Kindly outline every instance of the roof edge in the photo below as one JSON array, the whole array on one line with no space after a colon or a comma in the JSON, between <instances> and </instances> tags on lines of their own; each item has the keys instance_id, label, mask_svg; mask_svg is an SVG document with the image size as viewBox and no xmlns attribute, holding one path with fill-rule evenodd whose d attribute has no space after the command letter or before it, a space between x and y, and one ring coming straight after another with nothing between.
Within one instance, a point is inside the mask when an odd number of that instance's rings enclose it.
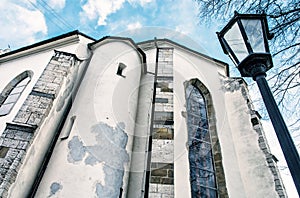
<instances>
[{"instance_id":1,"label":"roof edge","mask_svg":"<svg viewBox=\"0 0 300 198\"><path fill-rule=\"evenodd\" d=\"M177 46L183 49L191 52L195 54L203 57L209 60L214 62L225 66L226 68L226 74L229 78L229 64L220 60L216 59L204 54L197 51L189 48L176 42L166 38L162 38L164 39L158 39L154 40L154 39L149 40L140 42L137 43L138 46L141 45L153 42L167 42Z\"/></svg>"},{"instance_id":2,"label":"roof edge","mask_svg":"<svg viewBox=\"0 0 300 198\"><path fill-rule=\"evenodd\" d=\"M93 45L94 46L104 41L109 39L116 40L126 41L130 43L140 54L142 58L142 61L145 65L146 63L146 55L142 49L133 41L133 39L126 37L110 36L105 36L100 39L92 43L89 43L88 46L89 49L93 49Z\"/></svg>"},{"instance_id":3,"label":"roof edge","mask_svg":"<svg viewBox=\"0 0 300 198\"><path fill-rule=\"evenodd\" d=\"M70 32L69 32L55 37L38 42L12 51L5 53L0 55L0 63L3 62L7 61L11 57L16 55L19 54L19 56L17 56L17 58L25 56L27 54L26 51L29 50L40 47L44 45L48 44L55 41L63 39L74 36L82 36L92 40L95 41L95 39L85 34L78 31L79 30L75 30ZM33 51L41 51L44 49L37 49ZM74 41L74 37L73 39L69 39L71 40L70 42ZM77 39L79 39L78 37ZM45 49L47 49L46 47Z\"/></svg>"}]
</instances>

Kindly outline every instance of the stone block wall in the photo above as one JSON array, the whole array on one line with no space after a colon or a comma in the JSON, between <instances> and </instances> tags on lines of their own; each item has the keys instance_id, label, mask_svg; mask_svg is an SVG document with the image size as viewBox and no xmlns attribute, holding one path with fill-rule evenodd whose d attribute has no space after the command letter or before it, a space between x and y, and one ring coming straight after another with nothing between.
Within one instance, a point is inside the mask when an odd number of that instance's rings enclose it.
<instances>
[{"instance_id":1,"label":"stone block wall","mask_svg":"<svg viewBox=\"0 0 300 198\"><path fill-rule=\"evenodd\" d=\"M53 103L62 85L64 80L69 75L70 71L77 63L79 61L76 56L68 53L56 51L54 56L53 56L35 85L33 89L14 118L12 123L8 123L0 138L0 197L7 197L9 189L12 183L14 183L19 170L22 166L22 163L26 155L26 153L36 134L39 133L39 128L49 113L53 105Z\"/></svg>"},{"instance_id":2,"label":"stone block wall","mask_svg":"<svg viewBox=\"0 0 300 198\"><path fill-rule=\"evenodd\" d=\"M0 197L6 197L10 186L15 180L18 171L22 163L22 160L25 155L27 148L31 141L33 137L33 133L36 128L37 127L29 125L11 124L7 124L6 128L1 136L0 141Z\"/></svg>"},{"instance_id":3,"label":"stone block wall","mask_svg":"<svg viewBox=\"0 0 300 198\"><path fill-rule=\"evenodd\" d=\"M155 162L151 164L152 171L151 174L151 183L166 184L173 184L174 172L174 170L173 163L165 163L161 162L155 163Z\"/></svg>"},{"instance_id":4,"label":"stone block wall","mask_svg":"<svg viewBox=\"0 0 300 198\"><path fill-rule=\"evenodd\" d=\"M160 197L158 198L174 197L174 140L173 97L173 48L159 48L158 55L157 85L156 87L155 106L153 127L152 140L152 148L151 167L150 174L149 197L152 198Z\"/></svg>"}]
</instances>

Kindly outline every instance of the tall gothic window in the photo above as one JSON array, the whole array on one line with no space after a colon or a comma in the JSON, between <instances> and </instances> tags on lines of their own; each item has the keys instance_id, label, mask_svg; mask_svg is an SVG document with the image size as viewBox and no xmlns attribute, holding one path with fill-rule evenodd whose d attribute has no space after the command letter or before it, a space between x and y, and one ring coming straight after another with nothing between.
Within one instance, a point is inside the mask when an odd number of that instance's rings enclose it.
<instances>
[{"instance_id":1,"label":"tall gothic window","mask_svg":"<svg viewBox=\"0 0 300 198\"><path fill-rule=\"evenodd\" d=\"M32 72L30 71L26 71L20 74L8 83L8 84L3 90L1 93L0 98L0 116L3 116L9 114L15 104L19 98L25 88L30 81L32 74Z\"/></svg>"},{"instance_id":2,"label":"tall gothic window","mask_svg":"<svg viewBox=\"0 0 300 198\"><path fill-rule=\"evenodd\" d=\"M188 138L189 153L190 177L191 193L193 198L214 198L218 197L217 192L215 174L210 133L208 129L208 123L206 105L205 100L198 88L191 84L189 84L186 89L186 100L187 116Z\"/></svg>"}]
</instances>

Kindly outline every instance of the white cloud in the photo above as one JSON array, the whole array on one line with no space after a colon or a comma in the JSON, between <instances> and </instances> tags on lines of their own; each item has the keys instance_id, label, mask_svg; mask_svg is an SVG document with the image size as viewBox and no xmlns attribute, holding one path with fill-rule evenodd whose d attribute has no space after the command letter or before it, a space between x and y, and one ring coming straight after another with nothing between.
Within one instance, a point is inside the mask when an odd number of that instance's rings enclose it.
<instances>
[{"instance_id":1,"label":"white cloud","mask_svg":"<svg viewBox=\"0 0 300 198\"><path fill-rule=\"evenodd\" d=\"M25 45L31 44L35 42L38 35L42 36L47 34L47 28L45 19L43 14L37 10L33 10L32 6L30 9L30 4L23 3L19 1L13 1L1 0L0 5L0 11L1 9L0 16L1 20L0 21L0 38L1 44L0 48L5 48L9 44L12 48L21 47Z\"/></svg>"},{"instance_id":2,"label":"white cloud","mask_svg":"<svg viewBox=\"0 0 300 198\"><path fill-rule=\"evenodd\" d=\"M127 30L131 30L138 29L142 27L142 24L140 22L136 22L134 23L128 24L127 26Z\"/></svg>"},{"instance_id":3,"label":"white cloud","mask_svg":"<svg viewBox=\"0 0 300 198\"><path fill-rule=\"evenodd\" d=\"M190 36L197 32L197 28L197 24L196 26L198 20L197 16L198 10L196 4L197 3L188 3L179 1L177 2L173 2L173 4L168 8L172 11L166 13L166 15L169 15L168 18L175 28L175 30L184 34L190 35Z\"/></svg>"},{"instance_id":4,"label":"white cloud","mask_svg":"<svg viewBox=\"0 0 300 198\"><path fill-rule=\"evenodd\" d=\"M66 6L65 5L66 0L49 0L48 3L49 6L54 9L62 9Z\"/></svg>"},{"instance_id":5,"label":"white cloud","mask_svg":"<svg viewBox=\"0 0 300 198\"><path fill-rule=\"evenodd\" d=\"M142 7L149 3L156 1L154 0L128 0L129 3L133 5L136 4L140 4Z\"/></svg>"},{"instance_id":6,"label":"white cloud","mask_svg":"<svg viewBox=\"0 0 300 198\"><path fill-rule=\"evenodd\" d=\"M107 17L111 14L114 13L121 8L125 0L88 0L82 7L83 11L81 14L82 19L85 20L84 18L86 17L90 20L94 20L97 19L97 23L99 26L108 24L106 22Z\"/></svg>"},{"instance_id":7,"label":"white cloud","mask_svg":"<svg viewBox=\"0 0 300 198\"><path fill-rule=\"evenodd\" d=\"M84 23L83 24L88 22L88 20L97 20L97 25L99 26L103 25L107 25L107 18L109 15L114 13L118 11L126 1L132 5L134 5L138 4L142 6L144 6L152 2L155 2L155 0L87 0L84 4L82 0L81 3L83 3L82 10L84 10L80 13L81 19L81 23ZM59 0L54 0L57 1Z\"/></svg>"}]
</instances>

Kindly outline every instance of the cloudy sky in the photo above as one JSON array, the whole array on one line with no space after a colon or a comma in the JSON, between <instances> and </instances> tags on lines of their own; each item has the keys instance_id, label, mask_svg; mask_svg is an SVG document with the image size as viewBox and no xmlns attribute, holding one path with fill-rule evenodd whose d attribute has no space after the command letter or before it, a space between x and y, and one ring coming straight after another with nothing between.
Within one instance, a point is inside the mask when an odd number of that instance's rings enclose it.
<instances>
[{"instance_id":1,"label":"cloudy sky","mask_svg":"<svg viewBox=\"0 0 300 198\"><path fill-rule=\"evenodd\" d=\"M137 42L155 38L168 38L205 54L229 63L231 68L233 68L231 62L223 53L218 42L215 32L221 30L224 26L226 22L216 22L209 27L199 23L197 15L198 10L196 3L192 0L85 0L0 0L0 49L6 49L9 45L12 50L69 32L74 30L78 30L96 39L99 39L106 35L131 37ZM280 162L284 161L282 156L280 156L280 150L277 141L270 137L272 146L272 151L280 160ZM271 125L266 122L265 127L268 136L276 137ZM290 195L297 195L293 185L285 185ZM285 169L282 175L288 184L292 181Z\"/></svg>"},{"instance_id":2,"label":"cloudy sky","mask_svg":"<svg viewBox=\"0 0 300 198\"><path fill-rule=\"evenodd\" d=\"M13 49L15 49L74 30L78 30L96 39L102 38L107 35L128 36L132 37L136 42L156 38L169 38L202 52L208 55L227 60L223 54L219 45L215 32L225 25L221 23L208 27L199 24L199 20L197 16L198 9L196 3L192 0L165 0L163 1L155 0L55 0L0 0L1 17L0 24L0 49L7 48L8 44Z\"/></svg>"}]
</instances>

